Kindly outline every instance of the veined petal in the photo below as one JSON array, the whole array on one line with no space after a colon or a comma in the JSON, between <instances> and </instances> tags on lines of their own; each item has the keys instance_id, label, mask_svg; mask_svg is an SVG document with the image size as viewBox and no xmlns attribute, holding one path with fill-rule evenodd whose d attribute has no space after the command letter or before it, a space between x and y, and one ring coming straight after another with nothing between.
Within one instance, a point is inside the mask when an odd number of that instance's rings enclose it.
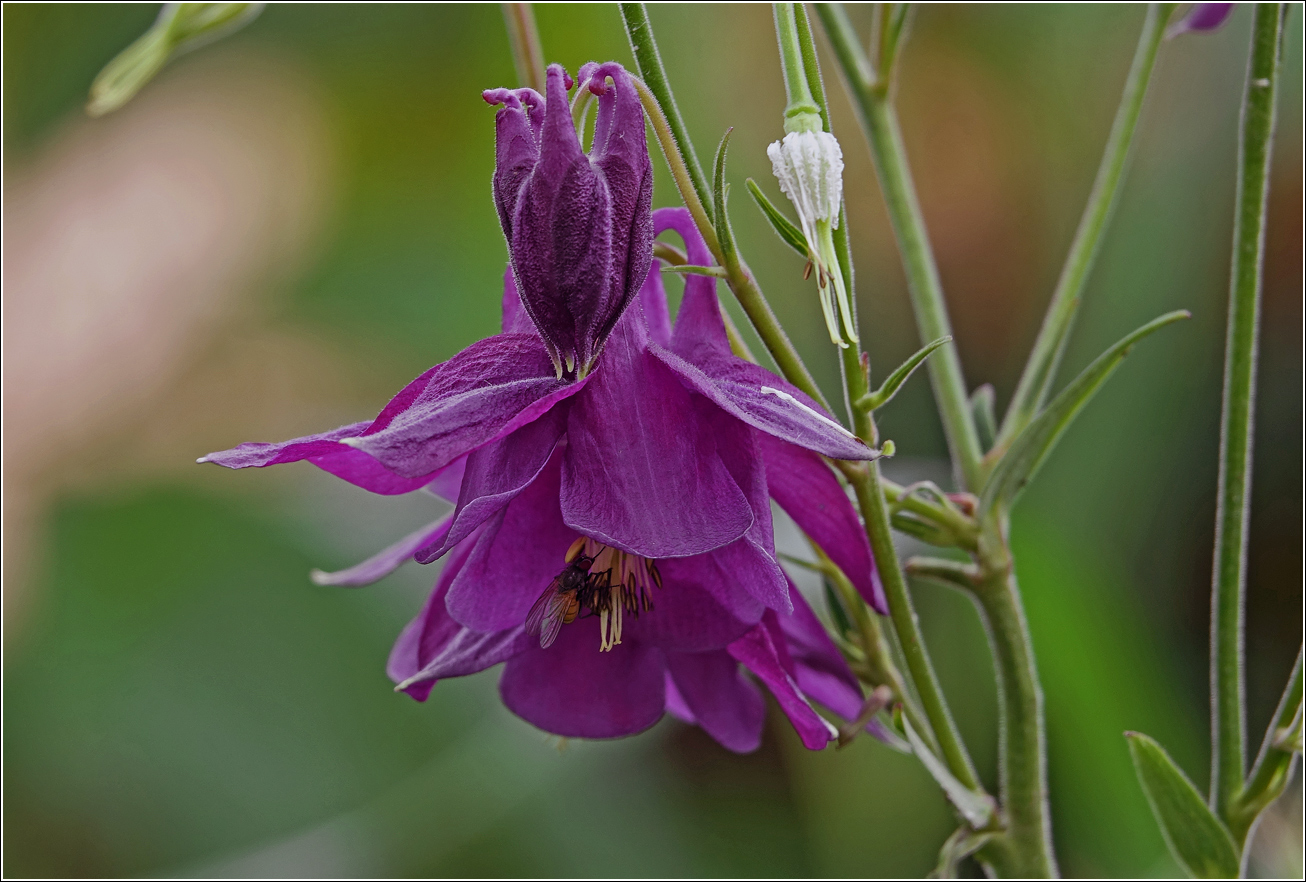
<instances>
[{"instance_id":1,"label":"veined petal","mask_svg":"<svg viewBox=\"0 0 1306 882\"><path fill-rule=\"evenodd\" d=\"M749 604L743 615L719 602L703 584L716 573L708 561L709 556L669 560L659 564L663 585L652 594L653 608L637 618L628 615L624 620L623 633L626 638L656 646L669 652L699 652L724 648L752 628L761 618L763 610L760 604Z\"/></svg>"},{"instance_id":2,"label":"veined petal","mask_svg":"<svg viewBox=\"0 0 1306 882\"><path fill-rule=\"evenodd\" d=\"M782 655L766 625L762 623L729 646L729 654L741 662L768 687L791 722L806 747L813 750L820 750L839 733L813 709L797 684L786 668Z\"/></svg>"},{"instance_id":3,"label":"veined petal","mask_svg":"<svg viewBox=\"0 0 1306 882\"><path fill-rule=\"evenodd\" d=\"M670 345L671 335L671 323L667 298L660 268L660 262L655 259L639 292L638 306L642 311L649 335L652 340L664 346Z\"/></svg>"},{"instance_id":4,"label":"veined petal","mask_svg":"<svg viewBox=\"0 0 1306 882\"><path fill-rule=\"evenodd\" d=\"M531 607L564 567L566 553L577 534L564 525L558 506L561 453L556 453L537 478L486 523L472 545L470 555L449 590L447 604L450 614L459 622L478 631L494 631L523 624Z\"/></svg>"},{"instance_id":5,"label":"veined petal","mask_svg":"<svg viewBox=\"0 0 1306 882\"><path fill-rule=\"evenodd\" d=\"M319 585L344 586L353 587L371 584L388 575L404 563L413 558L415 552L428 545L441 542L449 531L453 518L451 513L417 530L357 565L341 571L327 572L314 569L311 574L312 581Z\"/></svg>"},{"instance_id":6,"label":"veined petal","mask_svg":"<svg viewBox=\"0 0 1306 882\"><path fill-rule=\"evenodd\" d=\"M587 616L561 629L553 645L543 650L536 644L508 661L499 686L504 704L515 714L543 730L566 737L609 738L633 734L651 727L662 716L665 706L665 662L662 650L630 640L605 653L599 653L599 618Z\"/></svg>"},{"instance_id":7,"label":"veined petal","mask_svg":"<svg viewBox=\"0 0 1306 882\"><path fill-rule=\"evenodd\" d=\"M887 602L865 530L849 498L833 472L816 454L802 448L759 433L758 444L766 470L767 484L771 495L806 535L816 542L851 581L863 598L882 614L888 614Z\"/></svg>"},{"instance_id":8,"label":"veined petal","mask_svg":"<svg viewBox=\"0 0 1306 882\"><path fill-rule=\"evenodd\" d=\"M442 500L451 503L456 503L460 494L460 489L465 471L467 457L463 456L437 472L431 480L423 489Z\"/></svg>"},{"instance_id":9,"label":"veined petal","mask_svg":"<svg viewBox=\"0 0 1306 882\"><path fill-rule=\"evenodd\" d=\"M441 556L505 506L540 474L565 430L567 415L566 404L563 403L502 439L477 449L468 455L457 504L448 532L415 551L419 563L429 563Z\"/></svg>"},{"instance_id":10,"label":"veined petal","mask_svg":"<svg viewBox=\"0 0 1306 882\"><path fill-rule=\"evenodd\" d=\"M726 748L737 753L749 753L760 745L766 706L756 687L741 674L738 663L729 653L720 651L697 653L667 653L667 666L676 689L698 725Z\"/></svg>"},{"instance_id":11,"label":"veined petal","mask_svg":"<svg viewBox=\"0 0 1306 882\"><path fill-rule=\"evenodd\" d=\"M713 552L720 568L733 574L752 596L765 606L785 612L791 609L787 578L775 559L772 514L765 470L757 443L761 434L700 396L693 396L696 411L715 439L718 455L748 500L753 516L753 522L742 539Z\"/></svg>"},{"instance_id":12,"label":"veined petal","mask_svg":"<svg viewBox=\"0 0 1306 882\"><path fill-rule=\"evenodd\" d=\"M564 521L577 531L619 549L655 559L697 555L725 545L743 536L754 520L748 501L718 456L709 430L698 417L686 389L656 360L647 356L642 326L628 317L611 336L604 357L586 392L573 403L568 424L568 445L563 467L562 508Z\"/></svg>"},{"instance_id":13,"label":"veined petal","mask_svg":"<svg viewBox=\"0 0 1306 882\"><path fill-rule=\"evenodd\" d=\"M544 346L536 335L502 334L475 343L439 367L407 408L395 415L384 428L368 431L345 442L365 452L399 475L410 477L428 475L479 446L497 440L546 413L554 404L579 392L587 380L572 382L557 379Z\"/></svg>"},{"instance_id":14,"label":"veined petal","mask_svg":"<svg viewBox=\"0 0 1306 882\"><path fill-rule=\"evenodd\" d=\"M851 460L867 460L875 458L877 453L841 426L800 390L761 367L731 356L715 355L700 347L694 354L699 361L693 365L677 354L650 343L649 352L672 370L687 388L702 395L744 422L763 432L833 458Z\"/></svg>"},{"instance_id":15,"label":"veined petal","mask_svg":"<svg viewBox=\"0 0 1306 882\"><path fill-rule=\"evenodd\" d=\"M792 615L776 616L776 621L782 633L794 665L796 683L807 697L818 702L848 721L856 719L861 710L863 699L862 691L856 677L799 590L792 586L794 609Z\"/></svg>"},{"instance_id":16,"label":"veined petal","mask_svg":"<svg viewBox=\"0 0 1306 882\"><path fill-rule=\"evenodd\" d=\"M447 591L465 562L469 550L459 549L448 561L422 611L405 629L392 650L387 666L388 676L417 701L424 701L437 679L468 675L483 670L524 651L534 641L519 627L493 632L475 632L460 625L449 616L445 607Z\"/></svg>"}]
</instances>

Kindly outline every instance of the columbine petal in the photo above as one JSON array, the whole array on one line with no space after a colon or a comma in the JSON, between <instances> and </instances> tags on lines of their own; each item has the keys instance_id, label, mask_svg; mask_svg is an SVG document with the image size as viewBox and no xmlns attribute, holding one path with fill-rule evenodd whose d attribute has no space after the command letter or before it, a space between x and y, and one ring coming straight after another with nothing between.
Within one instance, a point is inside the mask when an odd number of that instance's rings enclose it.
<instances>
[{"instance_id":1,"label":"columbine petal","mask_svg":"<svg viewBox=\"0 0 1306 882\"><path fill-rule=\"evenodd\" d=\"M536 330L523 306L513 275L511 265L505 269L504 278L504 290L502 300L502 332L506 334L519 333L533 334Z\"/></svg>"},{"instance_id":2,"label":"columbine petal","mask_svg":"<svg viewBox=\"0 0 1306 882\"><path fill-rule=\"evenodd\" d=\"M368 431L345 442L370 455L401 476L428 475L479 446L497 440L546 413L554 404L579 392L586 381L568 382L556 378L539 337L525 334L501 334L475 343L439 367L407 408L396 414L383 429Z\"/></svg>"},{"instance_id":3,"label":"columbine petal","mask_svg":"<svg viewBox=\"0 0 1306 882\"><path fill-rule=\"evenodd\" d=\"M755 603L742 616L720 603L704 585L705 578L713 576L713 570L701 557L663 561L659 566L664 586L654 594L652 609L636 618L627 618L623 627L624 639L633 639L672 652L699 652L715 649L722 649L743 635L760 621L763 609Z\"/></svg>"},{"instance_id":4,"label":"columbine petal","mask_svg":"<svg viewBox=\"0 0 1306 882\"><path fill-rule=\"evenodd\" d=\"M416 560L425 564L437 559L504 507L538 476L549 460L556 444L565 431L567 415L566 405L562 404L551 410L539 419L522 427L503 439L484 446L468 455L456 509L452 516L452 525L446 534L417 549Z\"/></svg>"},{"instance_id":5,"label":"columbine petal","mask_svg":"<svg viewBox=\"0 0 1306 882\"><path fill-rule=\"evenodd\" d=\"M465 628L450 617L445 608L446 594L464 563L467 553L461 550L450 559L437 581L434 589L421 613L406 627L392 650L387 666L387 674L405 692L423 702L438 679L468 675L488 668L524 651L533 641L520 626L493 632L478 632Z\"/></svg>"},{"instance_id":6,"label":"columbine petal","mask_svg":"<svg viewBox=\"0 0 1306 882\"><path fill-rule=\"evenodd\" d=\"M668 653L667 665L676 690L696 723L726 748L737 753L746 753L755 750L760 744L765 712L765 705L757 689L741 674L737 661L726 652L706 652L702 653Z\"/></svg>"},{"instance_id":7,"label":"columbine petal","mask_svg":"<svg viewBox=\"0 0 1306 882\"><path fill-rule=\"evenodd\" d=\"M858 681L849 668L843 656L831 640L822 624L796 587L792 587L794 610L792 615L775 617L794 665L795 680L806 696L818 702L848 720L854 720L861 711L863 696Z\"/></svg>"},{"instance_id":8,"label":"columbine petal","mask_svg":"<svg viewBox=\"0 0 1306 882\"><path fill-rule=\"evenodd\" d=\"M642 326L630 315L610 338L602 364L585 392L573 404L568 423L568 446L563 469L562 508L565 521L579 532L620 549L654 559L696 555L718 548L743 536L754 519L748 501L722 463L708 429L697 417L688 392L658 361L648 356Z\"/></svg>"},{"instance_id":9,"label":"columbine petal","mask_svg":"<svg viewBox=\"0 0 1306 882\"><path fill-rule=\"evenodd\" d=\"M762 459L765 464L768 488L772 496L804 533L816 543L846 575L866 601L882 614L889 614L883 586L874 562L865 530L845 491L830 468L815 454L796 446L759 433L758 441Z\"/></svg>"},{"instance_id":10,"label":"columbine petal","mask_svg":"<svg viewBox=\"0 0 1306 882\"><path fill-rule=\"evenodd\" d=\"M558 508L560 455L556 453L537 478L485 524L478 538L464 541L473 545L469 559L450 588L447 603L450 614L460 623L480 631L493 631L522 624L531 606L563 567L566 553L577 534L565 526Z\"/></svg>"},{"instance_id":11,"label":"columbine petal","mask_svg":"<svg viewBox=\"0 0 1306 882\"><path fill-rule=\"evenodd\" d=\"M786 667L784 648L773 640L772 633L763 622L729 646L730 655L741 662L768 687L807 748L815 750L821 749L839 733L813 709Z\"/></svg>"},{"instance_id":12,"label":"columbine petal","mask_svg":"<svg viewBox=\"0 0 1306 882\"><path fill-rule=\"evenodd\" d=\"M600 636L598 617L583 618L562 629L553 645L544 650L535 645L508 661L499 685L504 704L514 713L543 730L567 737L608 738L632 734L651 727L662 716L665 706L665 664L662 650L632 641L616 645L609 653L597 653Z\"/></svg>"},{"instance_id":13,"label":"columbine petal","mask_svg":"<svg viewBox=\"0 0 1306 882\"><path fill-rule=\"evenodd\" d=\"M344 586L353 587L371 584L388 575L404 563L413 558L415 552L433 543L440 543L448 533L452 522L452 514L446 516L423 527L360 563L347 569L333 572L326 572L314 569L310 575L313 581L319 585Z\"/></svg>"}]
</instances>

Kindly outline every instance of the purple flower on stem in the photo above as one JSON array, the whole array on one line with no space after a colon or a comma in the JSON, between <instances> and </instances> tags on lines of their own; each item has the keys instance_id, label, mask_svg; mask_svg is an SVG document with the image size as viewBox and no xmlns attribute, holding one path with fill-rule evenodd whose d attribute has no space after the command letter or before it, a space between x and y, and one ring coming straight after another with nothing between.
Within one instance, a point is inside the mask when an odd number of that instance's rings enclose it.
<instances>
[{"instance_id":1,"label":"purple flower on stem","mask_svg":"<svg viewBox=\"0 0 1306 882\"><path fill-rule=\"evenodd\" d=\"M651 726L667 710L697 722L732 750L752 749L761 733L761 697L737 667L741 663L772 690L810 748L824 745L833 731L806 701L809 695L844 716L855 715L861 698L857 682L775 560L770 496L842 567L865 598L882 612L886 607L864 531L843 489L820 457L868 459L876 455L798 389L730 352L712 278L691 276L674 329L649 244L643 272L637 307L616 315L608 339L572 337L579 365L591 351L591 370L560 378L541 320L527 309L514 279L526 278L519 267L505 278L503 333L479 342L409 383L374 420L278 444L246 444L202 459L238 469L305 460L372 492L395 495L424 487L457 500L454 512L347 571L314 575L320 584L358 585L377 580L411 557L423 563L450 555L424 611L402 634L390 658L389 673L408 694L423 700L437 680L472 673L506 660L500 691L509 709L541 728L561 735L598 738L630 734ZM649 234L673 228L684 239L691 263L711 260L685 209L650 214ZM615 127L620 96L605 105L601 95L598 132ZM520 137L499 115L500 173L505 169L505 141ZM565 97L562 71L553 67L549 87ZM574 222L606 229L594 214L579 211ZM621 69L607 64L595 72L625 83ZM564 297L568 315L582 312Z\"/></svg>"},{"instance_id":2,"label":"purple flower on stem","mask_svg":"<svg viewBox=\"0 0 1306 882\"><path fill-rule=\"evenodd\" d=\"M1206 32L1213 31L1221 27L1231 15L1236 3L1194 3L1168 27L1166 34L1167 38L1173 38L1187 32Z\"/></svg>"},{"instance_id":3,"label":"purple flower on stem","mask_svg":"<svg viewBox=\"0 0 1306 882\"><path fill-rule=\"evenodd\" d=\"M592 150L584 154L566 94L573 84L559 64L548 67L545 97L530 89L494 89L482 93L487 103L504 105L496 116L497 144L493 193L523 305L542 336L558 375L589 373L611 331L644 280L650 265L653 235L650 212L653 179L642 107L628 74L618 63L587 64L577 74L581 85L599 97Z\"/></svg>"}]
</instances>

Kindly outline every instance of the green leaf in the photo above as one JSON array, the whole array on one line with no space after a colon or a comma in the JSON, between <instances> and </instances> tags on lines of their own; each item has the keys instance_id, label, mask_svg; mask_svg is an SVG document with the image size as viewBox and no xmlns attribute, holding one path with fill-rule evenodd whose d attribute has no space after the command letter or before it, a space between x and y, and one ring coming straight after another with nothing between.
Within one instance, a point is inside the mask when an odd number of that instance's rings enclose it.
<instances>
[{"instance_id":1,"label":"green leaf","mask_svg":"<svg viewBox=\"0 0 1306 882\"><path fill-rule=\"evenodd\" d=\"M809 258L809 249L805 237L799 228L795 225L767 199L760 187L753 178L747 178L746 185L754 200L781 240L804 258Z\"/></svg>"},{"instance_id":2,"label":"green leaf","mask_svg":"<svg viewBox=\"0 0 1306 882\"><path fill-rule=\"evenodd\" d=\"M162 69L167 62L178 55L204 45L244 26L262 11L265 3L169 3L164 5L153 27L106 65L92 84L86 109L89 115L97 117L121 108Z\"/></svg>"},{"instance_id":3,"label":"green leaf","mask_svg":"<svg viewBox=\"0 0 1306 882\"><path fill-rule=\"evenodd\" d=\"M1092 363L1053 400L1015 439L994 469L981 494L978 516L982 518L996 510L1009 508L1058 442L1063 432L1124 359L1134 344L1164 326L1189 317L1190 313L1182 310L1166 314L1139 328L1118 342Z\"/></svg>"},{"instance_id":4,"label":"green leaf","mask_svg":"<svg viewBox=\"0 0 1306 882\"><path fill-rule=\"evenodd\" d=\"M728 278L728 273L720 267L683 264L665 267L661 271L667 273L690 274L702 275L719 278Z\"/></svg>"},{"instance_id":5,"label":"green leaf","mask_svg":"<svg viewBox=\"0 0 1306 882\"><path fill-rule=\"evenodd\" d=\"M970 406L972 415L975 422L980 444L981 450L987 452L993 447L997 434L997 424L995 416L995 394L994 387L990 384L983 384L974 390L970 398Z\"/></svg>"},{"instance_id":6,"label":"green leaf","mask_svg":"<svg viewBox=\"0 0 1306 882\"><path fill-rule=\"evenodd\" d=\"M994 800L987 794L968 788L955 778L944 764L932 753L904 715L901 720L905 734L917 757L944 791L946 796L966 821L974 828L981 828L987 825L996 808Z\"/></svg>"},{"instance_id":7,"label":"green leaf","mask_svg":"<svg viewBox=\"0 0 1306 882\"><path fill-rule=\"evenodd\" d=\"M827 607L836 630L841 635L846 635L853 632L853 625L836 592L828 579L823 579L822 581Z\"/></svg>"},{"instance_id":8,"label":"green leaf","mask_svg":"<svg viewBox=\"0 0 1306 882\"><path fill-rule=\"evenodd\" d=\"M1199 878L1236 878L1239 872L1239 858L1229 831L1212 812L1199 792L1158 743L1142 733L1125 732L1139 780L1168 847L1175 858L1192 876Z\"/></svg>"},{"instance_id":9,"label":"green leaf","mask_svg":"<svg viewBox=\"0 0 1306 882\"><path fill-rule=\"evenodd\" d=\"M878 389L860 398L856 403L857 408L864 411L872 411L886 405L910 376L924 361L931 353L952 340L952 336L944 336L933 341L915 353L892 373Z\"/></svg>"},{"instance_id":10,"label":"green leaf","mask_svg":"<svg viewBox=\"0 0 1306 882\"><path fill-rule=\"evenodd\" d=\"M716 233L722 250L723 263L730 265L737 255L737 251L726 209L729 186L725 182L725 167L729 140L733 131L732 127L727 129L719 145L714 164L713 189L713 198Z\"/></svg>"}]
</instances>

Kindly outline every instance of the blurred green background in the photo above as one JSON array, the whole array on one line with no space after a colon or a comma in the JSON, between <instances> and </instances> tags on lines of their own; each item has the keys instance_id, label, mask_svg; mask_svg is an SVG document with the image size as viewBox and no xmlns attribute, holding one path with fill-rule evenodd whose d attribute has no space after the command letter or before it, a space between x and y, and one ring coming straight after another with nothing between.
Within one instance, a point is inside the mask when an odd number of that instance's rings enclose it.
<instances>
[{"instance_id":1,"label":"blurred green background","mask_svg":"<svg viewBox=\"0 0 1306 882\"><path fill-rule=\"evenodd\" d=\"M434 516L433 499L371 497L306 465L238 473L193 465L194 457L247 440L276 440L371 416L409 378L496 329L505 250L490 197L494 118L479 91L515 80L498 6L272 6L246 31L176 61L121 114L90 122L80 110L94 73L149 25L158 6L4 5L5 439L4 873L8 876L923 875L953 824L939 791L913 761L868 740L813 755L774 717L759 753L735 758L698 731L668 720L634 740L559 745L500 708L493 672L441 684L424 706L392 693L383 668L393 637L418 608L434 571L413 565L362 591L313 587L308 569L346 566ZM1082 416L1018 508L1012 534L1047 699L1054 831L1067 875L1168 875L1175 872L1135 782L1121 731L1136 728L1157 737L1202 787L1207 777L1206 642L1222 353L1238 115L1251 13L1243 8L1220 33L1184 37L1163 47L1123 197L1088 288L1062 381L1124 333L1165 310L1191 308L1194 319L1146 341ZM920 8L900 68L899 113L971 385L992 381L1006 403L1083 206L1143 17L1141 6ZM1251 739L1257 743L1302 637L1302 13L1290 16L1271 195L1257 428L1247 635ZM700 154L731 125L735 226L745 254L827 390L837 387L837 366L799 259L778 244L739 186L752 175L776 198L764 146L780 135L784 94L766 5L653 7L650 11L669 73ZM864 338L880 376L918 346L899 263L865 147L827 56L835 128L842 140ZM924 583L915 587L929 642L969 744L990 783L995 779L995 699L982 628L966 600ZM614 5L538 7L545 55L573 69L588 59L631 58ZM883 417L901 454L888 467L901 478L948 476L926 381L916 378ZM1252 870L1269 875L1301 873L1300 784L1262 825ZM655 205L676 202L661 158Z\"/></svg>"}]
</instances>

